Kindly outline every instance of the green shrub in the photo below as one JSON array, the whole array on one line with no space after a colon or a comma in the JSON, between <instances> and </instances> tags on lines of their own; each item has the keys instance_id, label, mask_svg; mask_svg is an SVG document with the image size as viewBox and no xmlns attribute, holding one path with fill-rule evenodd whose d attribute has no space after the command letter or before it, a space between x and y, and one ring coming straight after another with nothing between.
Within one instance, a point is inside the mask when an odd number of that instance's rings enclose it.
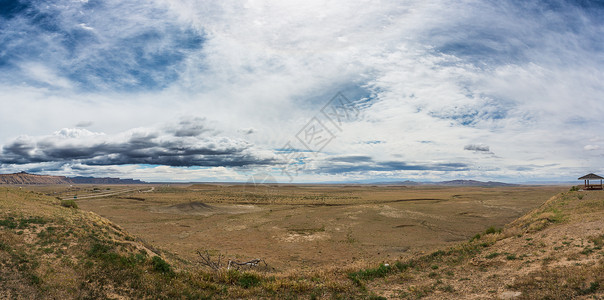
<instances>
[{"instance_id":1,"label":"green shrub","mask_svg":"<svg viewBox=\"0 0 604 300\"><path fill-rule=\"evenodd\" d=\"M475 240L479 240L481 238L481 234L477 233L479 234L477 234L470 239L470 243L471 242Z\"/></svg>"},{"instance_id":2,"label":"green shrub","mask_svg":"<svg viewBox=\"0 0 604 300\"><path fill-rule=\"evenodd\" d=\"M590 242L594 243L595 246L600 247L604 246L604 234L603 234L599 236L590 237L589 240Z\"/></svg>"},{"instance_id":3,"label":"green shrub","mask_svg":"<svg viewBox=\"0 0 604 300\"><path fill-rule=\"evenodd\" d=\"M94 244L93 244L91 248L87 253L90 257L100 257L104 254L108 253L112 248L111 246L104 244L96 243Z\"/></svg>"},{"instance_id":4,"label":"green shrub","mask_svg":"<svg viewBox=\"0 0 604 300\"><path fill-rule=\"evenodd\" d=\"M61 202L61 206L69 208L78 208L77 203L73 200L62 200Z\"/></svg>"},{"instance_id":5,"label":"green shrub","mask_svg":"<svg viewBox=\"0 0 604 300\"><path fill-rule=\"evenodd\" d=\"M48 221L40 217L35 217L25 218L18 220L13 217L8 216L7 219L1 220L0 221L0 226L2 226L6 227L10 229L16 229L14 228L22 229L27 228L29 224L44 224Z\"/></svg>"},{"instance_id":6,"label":"green shrub","mask_svg":"<svg viewBox=\"0 0 604 300\"><path fill-rule=\"evenodd\" d=\"M6 227L10 229L14 229L17 227L17 223L14 218L10 217L6 218L8 219L0 220L0 226L2 226Z\"/></svg>"},{"instance_id":7,"label":"green shrub","mask_svg":"<svg viewBox=\"0 0 604 300\"><path fill-rule=\"evenodd\" d=\"M598 291L600 285L599 282L591 282L589 287L586 289L579 290L579 294L582 295L586 295L594 293Z\"/></svg>"},{"instance_id":8,"label":"green shrub","mask_svg":"<svg viewBox=\"0 0 604 300\"><path fill-rule=\"evenodd\" d=\"M30 273L29 278L32 284L37 285L39 285L41 283L41 279L37 276L35 274L31 274Z\"/></svg>"},{"instance_id":9,"label":"green shrub","mask_svg":"<svg viewBox=\"0 0 604 300\"><path fill-rule=\"evenodd\" d=\"M260 283L260 279L258 275L251 273L243 273L239 279L238 284L244 288L248 288L258 286Z\"/></svg>"},{"instance_id":10,"label":"green shrub","mask_svg":"<svg viewBox=\"0 0 604 300\"><path fill-rule=\"evenodd\" d=\"M501 233L502 229L501 228L497 228L493 226L492 226L488 228L487 228L485 232L485 234L490 234Z\"/></svg>"},{"instance_id":11,"label":"green shrub","mask_svg":"<svg viewBox=\"0 0 604 300\"><path fill-rule=\"evenodd\" d=\"M27 227L28 224L46 224L47 222L46 220L40 217L31 217L29 218L21 219L20 221L19 228L23 228Z\"/></svg>"},{"instance_id":12,"label":"green shrub","mask_svg":"<svg viewBox=\"0 0 604 300\"><path fill-rule=\"evenodd\" d=\"M155 255L152 259L153 270L166 274L172 273L172 269L170 265L164 260L160 257Z\"/></svg>"},{"instance_id":13,"label":"green shrub","mask_svg":"<svg viewBox=\"0 0 604 300\"><path fill-rule=\"evenodd\" d=\"M395 264L395 267L400 271L404 271L414 266L414 262L412 261L407 263L403 263L399 261L398 260Z\"/></svg>"},{"instance_id":14,"label":"green shrub","mask_svg":"<svg viewBox=\"0 0 604 300\"><path fill-rule=\"evenodd\" d=\"M377 268L361 270L357 272L353 272L348 274L348 277L352 280L358 283L361 280L368 280L376 278L384 277L391 271L391 267L383 264L382 264Z\"/></svg>"}]
</instances>

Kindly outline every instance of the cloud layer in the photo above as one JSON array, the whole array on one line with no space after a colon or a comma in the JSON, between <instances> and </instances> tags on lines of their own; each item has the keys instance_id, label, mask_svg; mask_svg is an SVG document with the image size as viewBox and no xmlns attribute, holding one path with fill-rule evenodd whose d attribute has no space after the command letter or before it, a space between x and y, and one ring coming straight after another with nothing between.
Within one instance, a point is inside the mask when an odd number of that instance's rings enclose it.
<instances>
[{"instance_id":1,"label":"cloud layer","mask_svg":"<svg viewBox=\"0 0 604 300\"><path fill-rule=\"evenodd\" d=\"M74 129L63 129L48 136L34 137L22 136L2 147L0 159L0 164L12 164L21 165L41 163L77 164L91 166L125 165L132 164L161 165L179 167L214 167L218 166L233 167L241 167L261 165L270 165L278 163L276 156L256 149L249 143L243 140L203 134L208 131L200 119L183 120L177 125L158 130L141 128L132 130L113 136L78 128Z\"/></svg>"},{"instance_id":2,"label":"cloud layer","mask_svg":"<svg viewBox=\"0 0 604 300\"><path fill-rule=\"evenodd\" d=\"M185 67L187 55L203 46L204 34L171 20L176 17L160 7L144 2L102 1L31 1L9 0L0 11L0 39L3 45L0 55L0 67L6 71L0 74L0 80L9 83L18 84L24 81L33 86L56 88L72 88L78 90L124 91L160 89L179 79L181 72Z\"/></svg>"}]
</instances>

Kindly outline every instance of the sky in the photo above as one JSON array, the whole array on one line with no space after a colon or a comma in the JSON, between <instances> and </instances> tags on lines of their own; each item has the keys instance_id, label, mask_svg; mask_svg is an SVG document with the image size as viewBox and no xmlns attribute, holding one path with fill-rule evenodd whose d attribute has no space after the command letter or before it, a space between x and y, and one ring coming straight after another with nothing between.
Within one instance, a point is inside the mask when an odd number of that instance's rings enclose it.
<instances>
[{"instance_id":1,"label":"sky","mask_svg":"<svg viewBox=\"0 0 604 300\"><path fill-rule=\"evenodd\" d=\"M604 174L604 1L343 1L296 1L84 0L28 1L0 0L0 173L26 172L53 175L135 178L147 181L342 182L433 181L467 179L513 182L571 181L589 172Z\"/></svg>"}]
</instances>

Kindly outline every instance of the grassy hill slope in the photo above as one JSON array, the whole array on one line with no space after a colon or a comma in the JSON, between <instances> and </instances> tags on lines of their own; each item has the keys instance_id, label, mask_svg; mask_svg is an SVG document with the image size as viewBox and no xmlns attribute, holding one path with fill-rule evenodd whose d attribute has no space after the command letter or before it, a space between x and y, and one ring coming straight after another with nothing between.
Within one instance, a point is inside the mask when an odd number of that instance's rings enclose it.
<instances>
[{"instance_id":1,"label":"grassy hill slope","mask_svg":"<svg viewBox=\"0 0 604 300\"><path fill-rule=\"evenodd\" d=\"M604 204L604 191L578 192L574 191L554 196L538 208L500 229L490 228L470 241L449 249L438 251L406 262L398 262L393 266L382 266L352 274L354 278L377 294L390 298L465 299L600 299L604 296Z\"/></svg>"},{"instance_id":2,"label":"grassy hill slope","mask_svg":"<svg viewBox=\"0 0 604 300\"><path fill-rule=\"evenodd\" d=\"M134 297L156 296L167 296L184 293L171 284L174 273L172 269L160 256L115 225L95 214L78 210L72 201L61 201L36 193L6 188L0 188L0 298L113 298L119 295Z\"/></svg>"}]
</instances>

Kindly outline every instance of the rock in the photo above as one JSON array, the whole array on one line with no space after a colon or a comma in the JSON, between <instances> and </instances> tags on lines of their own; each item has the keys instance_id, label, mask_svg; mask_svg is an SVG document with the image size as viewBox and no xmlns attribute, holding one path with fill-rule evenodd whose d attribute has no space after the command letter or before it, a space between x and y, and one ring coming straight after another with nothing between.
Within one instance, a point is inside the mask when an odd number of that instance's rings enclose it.
<instances>
[{"instance_id":1,"label":"rock","mask_svg":"<svg viewBox=\"0 0 604 300\"><path fill-rule=\"evenodd\" d=\"M499 295L499 299L514 299L520 296L523 293L516 291L505 291L500 294Z\"/></svg>"}]
</instances>

